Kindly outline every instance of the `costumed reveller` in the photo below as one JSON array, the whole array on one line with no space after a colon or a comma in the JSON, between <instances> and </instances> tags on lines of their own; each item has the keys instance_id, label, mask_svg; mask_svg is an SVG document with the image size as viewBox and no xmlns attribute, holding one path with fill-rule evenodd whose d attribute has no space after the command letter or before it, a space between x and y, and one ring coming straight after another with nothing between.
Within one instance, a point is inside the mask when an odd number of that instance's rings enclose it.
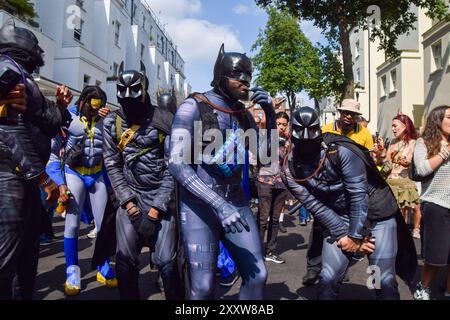
<instances>
[{"instance_id":1,"label":"costumed reveller","mask_svg":"<svg viewBox=\"0 0 450 320\"><path fill-rule=\"evenodd\" d=\"M88 197L90 206L97 228L100 228L108 197L107 189L105 183L102 145L103 141L103 120L100 114L107 115L109 109L105 108L107 98L105 93L99 86L86 86L74 106L69 109L72 119L69 127L63 129L61 134L52 141L52 154L46 170L50 177L58 184L61 195L60 201L67 203L64 233L64 251L66 262L66 271L67 279L64 285L65 294L69 296L77 295L81 289L81 273L78 261L78 240L82 210ZM109 287L117 287L117 280L108 260L103 265L98 266L97 281L105 284Z\"/></svg>"},{"instance_id":2,"label":"costumed reveller","mask_svg":"<svg viewBox=\"0 0 450 320\"><path fill-rule=\"evenodd\" d=\"M41 202L40 188L46 195L45 199L48 204L55 203L59 195L58 187L45 172L45 165L49 159L51 140L59 131L61 126L68 118L66 108L71 99L71 94L67 87L58 86L56 103L46 100L31 75L36 69L44 65L43 52L35 35L29 30L15 26L14 22L10 19L0 30L0 171L0 240L0 299L14 299L31 300L33 293L39 253L40 222L44 209Z\"/></svg>"},{"instance_id":3,"label":"costumed reveller","mask_svg":"<svg viewBox=\"0 0 450 320\"><path fill-rule=\"evenodd\" d=\"M337 120L323 126L322 129L322 133L332 133L342 135L371 150L374 148L374 143L370 131L359 123L357 122L362 114L360 110L360 103L353 99L344 99L337 109L339 112L339 117ZM322 262L321 258L322 252L323 232L322 227L318 221L314 221L313 224L308 243L307 258L307 272L302 281L304 285L309 286L318 282L319 277L322 266ZM346 275L343 281L345 282L349 280L348 275Z\"/></svg>"},{"instance_id":4,"label":"costumed reveller","mask_svg":"<svg viewBox=\"0 0 450 320\"><path fill-rule=\"evenodd\" d=\"M116 233L117 241L116 270L119 283L120 299L139 299L139 256L144 245L151 249L151 261L161 272L166 299L179 299L179 284L175 264L177 239L175 215L169 205L173 196L174 182L168 170L168 152L170 128L173 116L166 108L159 108L152 105L147 90L149 85L144 66L141 63L141 71L131 70L124 71L122 62L117 85L117 97L122 109L106 118L104 125L104 139L103 152L106 169L119 204L119 208L116 215Z\"/></svg>"},{"instance_id":5,"label":"costumed reveller","mask_svg":"<svg viewBox=\"0 0 450 320\"><path fill-rule=\"evenodd\" d=\"M362 254L368 253L369 264L379 276L379 287L375 290L377 299L399 299L396 277L396 270L404 280L409 282L414 278L417 260L414 244L398 208L396 201L389 187L379 173L367 149L344 136L328 133L322 135L318 114L313 108L303 107L294 112L292 116L291 142L294 149L285 160L281 171L283 180L291 192L303 205L324 227L328 232L323 242L322 257L323 265L319 280L318 299L337 299L340 283L350 262Z\"/></svg>"},{"instance_id":6,"label":"costumed reveller","mask_svg":"<svg viewBox=\"0 0 450 320\"><path fill-rule=\"evenodd\" d=\"M239 100L248 100L252 75L252 61L243 53L225 52L222 44L214 68L213 90L200 94L193 94L180 105L172 125L169 169L180 186L179 204L180 220L185 252L189 266L191 287L189 300L213 299L216 267L220 240L231 255L236 264L242 279L239 299L262 299L267 272L264 262L258 229L241 184L246 145L241 141L239 133L248 129L258 130L252 115ZM267 128L276 130L275 115L271 99L267 93L258 88L254 88L250 100L255 104L259 104L265 112L267 120ZM221 142L214 154L205 154L201 140L196 144L195 136L211 133ZM260 138L259 145L264 144L265 138ZM200 123L203 130L194 130ZM267 139L270 140L270 129Z\"/></svg>"}]
</instances>

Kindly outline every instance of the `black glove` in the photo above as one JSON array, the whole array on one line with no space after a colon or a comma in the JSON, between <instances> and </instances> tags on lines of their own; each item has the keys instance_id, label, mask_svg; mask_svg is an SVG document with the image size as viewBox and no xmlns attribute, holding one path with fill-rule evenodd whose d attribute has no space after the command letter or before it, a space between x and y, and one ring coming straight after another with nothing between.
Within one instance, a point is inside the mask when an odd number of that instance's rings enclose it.
<instances>
[{"instance_id":1,"label":"black glove","mask_svg":"<svg viewBox=\"0 0 450 320\"><path fill-rule=\"evenodd\" d=\"M249 89L254 92L253 93L252 97L249 99L252 101L256 104L259 104L265 112L272 111L274 110L272 104L272 100L267 92L258 87L256 87Z\"/></svg>"},{"instance_id":2,"label":"black glove","mask_svg":"<svg viewBox=\"0 0 450 320\"><path fill-rule=\"evenodd\" d=\"M154 220L150 218L147 214L139 214L139 216L138 217L134 219L130 218L132 224L134 228L138 234L146 243L150 243L153 239L158 230L159 224L157 220Z\"/></svg>"}]
</instances>

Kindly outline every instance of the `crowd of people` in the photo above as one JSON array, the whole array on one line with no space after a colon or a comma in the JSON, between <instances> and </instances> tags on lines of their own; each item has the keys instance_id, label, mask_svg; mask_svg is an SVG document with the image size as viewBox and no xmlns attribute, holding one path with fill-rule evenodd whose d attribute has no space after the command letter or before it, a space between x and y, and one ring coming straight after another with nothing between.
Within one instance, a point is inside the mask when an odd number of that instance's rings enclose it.
<instances>
[{"instance_id":1,"label":"crowd of people","mask_svg":"<svg viewBox=\"0 0 450 320\"><path fill-rule=\"evenodd\" d=\"M213 299L218 267L222 269L222 284L231 287L239 276L242 280L239 299L262 300L268 273L266 263L286 263L277 251L278 231L286 232L283 222L283 211L298 212L301 226L313 220L308 246L304 285L318 284L318 299L336 299L351 264L365 256L371 266L379 267L380 287L375 290L377 299L399 299L397 275L409 285L415 285L413 297L418 300L430 300L430 287L440 267L448 266L450 259L450 189L446 183L450 177L450 106L437 107L429 112L420 136L408 116L400 114L393 118L391 142L369 132L361 115L359 102L345 98L338 108L339 118L323 127L316 109L301 107L289 114L276 111L276 103L265 90L252 86L252 61L244 54L226 51L222 44L214 68L210 91L192 94L179 105L170 93L160 94L154 106L148 93L149 83L143 63L138 70L120 67L117 83L117 99L121 109L114 111L107 107L108 95L98 86L86 86L76 102L67 86L57 86L55 102L44 97L31 74L44 64L43 51L33 33L8 22L0 30L0 192L0 299L32 299L42 236L52 237L51 220L54 212L64 214L64 255L66 263L65 295L72 296L80 294L82 273L78 260L78 238L81 220L95 221L95 228L89 235L96 240L92 266L97 271L96 280L110 288L117 288L121 299L139 299L139 257L144 246L150 249L152 265L159 270L166 299ZM419 264L413 237L421 240L424 263L419 283L412 284ZM248 111L257 104L264 110L264 121ZM242 136L246 132L255 132L256 145ZM218 144L216 148L197 138L198 134ZM444 296L450 297L450 269Z\"/></svg>"}]
</instances>

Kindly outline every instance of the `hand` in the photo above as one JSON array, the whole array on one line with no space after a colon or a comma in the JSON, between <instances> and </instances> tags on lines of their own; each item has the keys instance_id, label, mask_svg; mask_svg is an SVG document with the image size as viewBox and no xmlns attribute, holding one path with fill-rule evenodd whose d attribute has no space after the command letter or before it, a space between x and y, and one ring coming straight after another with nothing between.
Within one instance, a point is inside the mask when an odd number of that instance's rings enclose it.
<instances>
[{"instance_id":1,"label":"hand","mask_svg":"<svg viewBox=\"0 0 450 320\"><path fill-rule=\"evenodd\" d=\"M249 90L254 92L251 98L250 99L253 103L258 104L262 107L265 112L269 110L274 110L272 102L272 100L267 92L258 87L253 88Z\"/></svg>"},{"instance_id":2,"label":"hand","mask_svg":"<svg viewBox=\"0 0 450 320\"><path fill-rule=\"evenodd\" d=\"M223 227L226 233L233 232L231 233L242 232L244 228L245 230L250 231L249 225L245 218L241 216L237 208L230 204L225 202L223 205L221 205L217 211Z\"/></svg>"},{"instance_id":3,"label":"hand","mask_svg":"<svg viewBox=\"0 0 450 320\"><path fill-rule=\"evenodd\" d=\"M377 142L378 150L383 151L385 148L384 140L382 138L378 138L376 142Z\"/></svg>"},{"instance_id":4,"label":"hand","mask_svg":"<svg viewBox=\"0 0 450 320\"><path fill-rule=\"evenodd\" d=\"M67 186L68 185L60 185L59 187L59 191L60 195L58 201L58 203L66 203L70 198L71 193Z\"/></svg>"},{"instance_id":5,"label":"hand","mask_svg":"<svg viewBox=\"0 0 450 320\"><path fill-rule=\"evenodd\" d=\"M139 207L132 201L129 201L126 205L126 207L127 213L131 221L132 220L137 219L139 216L141 212Z\"/></svg>"},{"instance_id":6,"label":"hand","mask_svg":"<svg viewBox=\"0 0 450 320\"><path fill-rule=\"evenodd\" d=\"M375 250L375 239L365 238L361 244L360 243L360 247L357 252L359 253L368 254L373 253Z\"/></svg>"},{"instance_id":7,"label":"hand","mask_svg":"<svg viewBox=\"0 0 450 320\"><path fill-rule=\"evenodd\" d=\"M104 108L100 108L98 112L99 116L102 118L106 118L111 111L111 110L105 107Z\"/></svg>"},{"instance_id":8,"label":"hand","mask_svg":"<svg viewBox=\"0 0 450 320\"><path fill-rule=\"evenodd\" d=\"M159 210L155 209L156 208L151 208L148 213L148 216L153 219L155 220L159 219Z\"/></svg>"},{"instance_id":9,"label":"hand","mask_svg":"<svg viewBox=\"0 0 450 320\"><path fill-rule=\"evenodd\" d=\"M60 108L65 109L66 109L71 102L73 98L73 96L70 90L67 86L63 85L59 86L57 86L55 96L56 96L57 104Z\"/></svg>"},{"instance_id":10,"label":"hand","mask_svg":"<svg viewBox=\"0 0 450 320\"><path fill-rule=\"evenodd\" d=\"M362 240L354 239L348 236L346 236L342 238L337 242L337 246L343 250L341 251L350 252L356 252L360 249Z\"/></svg>"},{"instance_id":11,"label":"hand","mask_svg":"<svg viewBox=\"0 0 450 320\"><path fill-rule=\"evenodd\" d=\"M25 90L25 85L23 84L18 84L9 94L4 100L0 100L0 105L5 105L12 108L16 110L17 112L22 113L26 112L27 108L27 96Z\"/></svg>"},{"instance_id":12,"label":"hand","mask_svg":"<svg viewBox=\"0 0 450 320\"><path fill-rule=\"evenodd\" d=\"M43 187L42 189L47 195L46 200L45 198L46 203L50 206L54 206L60 196L59 188L58 187L55 183L56 182L51 181L51 183Z\"/></svg>"}]
</instances>

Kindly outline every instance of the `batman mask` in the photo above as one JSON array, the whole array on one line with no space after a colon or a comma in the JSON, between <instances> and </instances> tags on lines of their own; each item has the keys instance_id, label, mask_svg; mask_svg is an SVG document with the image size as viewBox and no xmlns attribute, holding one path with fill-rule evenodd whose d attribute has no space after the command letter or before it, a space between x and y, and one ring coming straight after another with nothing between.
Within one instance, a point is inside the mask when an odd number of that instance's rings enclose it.
<instances>
[{"instance_id":1,"label":"batman mask","mask_svg":"<svg viewBox=\"0 0 450 320\"><path fill-rule=\"evenodd\" d=\"M214 87L216 92L228 98L233 101L240 100L247 100L249 93L248 89L249 89L252 78L252 64L250 59L244 54L232 52L224 52L224 44L222 44L214 68L214 78L210 85ZM240 88L230 87L229 80L236 80L246 87Z\"/></svg>"},{"instance_id":2,"label":"batman mask","mask_svg":"<svg viewBox=\"0 0 450 320\"><path fill-rule=\"evenodd\" d=\"M169 93L163 93L163 94L157 96L157 104L159 108L162 108L170 112L170 113L175 114L177 110L177 103L175 97Z\"/></svg>"},{"instance_id":3,"label":"batman mask","mask_svg":"<svg viewBox=\"0 0 450 320\"><path fill-rule=\"evenodd\" d=\"M140 123L147 119L149 113L150 101L147 91L148 81L145 75L145 68L141 63L141 71L133 70L129 70L123 71L123 62L120 67L119 76L117 83L117 98L119 103L122 107L124 113L128 120L134 123Z\"/></svg>"},{"instance_id":4,"label":"batman mask","mask_svg":"<svg viewBox=\"0 0 450 320\"><path fill-rule=\"evenodd\" d=\"M295 152L299 155L306 158L315 156L319 154L322 141L322 135L319 116L315 110L309 107L302 107L293 112L292 116L291 135L291 140L295 147Z\"/></svg>"},{"instance_id":5,"label":"batman mask","mask_svg":"<svg viewBox=\"0 0 450 320\"><path fill-rule=\"evenodd\" d=\"M37 37L29 30L24 28L16 27L13 20L6 22L0 30L0 53L8 55L24 67L27 72L31 73L35 71L38 67L42 67L44 64L44 50L39 46Z\"/></svg>"}]
</instances>

